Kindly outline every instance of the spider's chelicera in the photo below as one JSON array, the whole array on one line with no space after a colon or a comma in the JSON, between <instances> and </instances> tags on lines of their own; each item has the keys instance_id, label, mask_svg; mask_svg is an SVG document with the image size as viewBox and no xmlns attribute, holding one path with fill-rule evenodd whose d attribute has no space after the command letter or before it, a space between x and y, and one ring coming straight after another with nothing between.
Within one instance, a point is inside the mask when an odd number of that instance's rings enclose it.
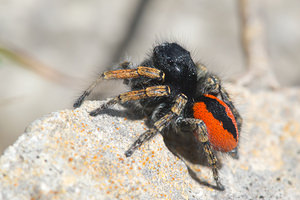
<instances>
[{"instance_id":1,"label":"spider's chelicera","mask_svg":"<svg viewBox=\"0 0 300 200\"><path fill-rule=\"evenodd\" d=\"M89 114L96 117L102 110L117 103L125 103L131 101L135 101L136 103L152 124L151 128L139 136L139 137L125 153L127 157L131 156L136 149L159 133L163 134L164 130L172 125L172 132L179 132L189 130L202 147L207 157L208 162L212 168L213 176L216 182L218 190L225 190L219 179L215 151L228 152L236 157L238 156L237 149L240 131L242 124L242 118L233 104L228 94L221 84L220 79L216 76L208 72L206 67L200 63L195 64L191 57L189 52L176 43L163 43L154 48L151 57L147 59L138 66L134 66L128 62L121 63L119 70L109 71L102 73L97 79L78 99L74 104L75 108L80 106L85 98L89 95L99 81L111 79L125 79L124 83L130 86L131 91L121 94L104 104L99 108Z\"/></svg>"}]
</instances>

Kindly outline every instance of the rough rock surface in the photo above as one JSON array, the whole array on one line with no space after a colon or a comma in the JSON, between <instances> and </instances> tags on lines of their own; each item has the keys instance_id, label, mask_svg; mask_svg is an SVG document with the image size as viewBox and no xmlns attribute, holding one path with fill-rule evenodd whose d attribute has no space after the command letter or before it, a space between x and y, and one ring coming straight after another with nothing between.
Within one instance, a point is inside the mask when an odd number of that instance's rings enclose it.
<instances>
[{"instance_id":1,"label":"rough rock surface","mask_svg":"<svg viewBox=\"0 0 300 200\"><path fill-rule=\"evenodd\" d=\"M178 158L167 148L161 135L145 145L128 158L124 157L124 152L141 133L147 129L142 120L134 120L125 117L124 112L117 111L121 107L117 106L103 114L96 117L89 117L88 112L98 107L102 102L86 101L80 109L54 112L35 121L27 127L24 134L11 146L7 149L0 159L0 199L300 199L300 97L299 90L262 91L254 93L242 88L231 87L231 91L245 122L242 133L240 147L240 160L235 160L227 156L218 156L222 163L220 174L221 180L227 189L223 192L215 190L211 187L205 186L204 181L214 184L209 168L205 166L182 161ZM188 171L186 164L190 167Z\"/></svg>"}]
</instances>

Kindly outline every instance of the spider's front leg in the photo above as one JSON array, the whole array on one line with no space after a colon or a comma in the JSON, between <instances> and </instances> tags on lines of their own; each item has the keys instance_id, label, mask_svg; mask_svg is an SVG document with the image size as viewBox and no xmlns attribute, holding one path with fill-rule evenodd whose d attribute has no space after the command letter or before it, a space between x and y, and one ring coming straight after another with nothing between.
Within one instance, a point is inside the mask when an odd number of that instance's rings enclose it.
<instances>
[{"instance_id":1,"label":"spider's front leg","mask_svg":"<svg viewBox=\"0 0 300 200\"><path fill-rule=\"evenodd\" d=\"M140 90L136 90L123 93L112 99L106 103L102 105L101 106L90 113L91 116L95 116L99 114L102 110L107 108L115 104L120 103L124 103L130 101L134 101L142 99L154 97L169 96L171 92L169 86L161 85L157 85L159 86L154 86L148 87L144 89Z\"/></svg>"},{"instance_id":2,"label":"spider's front leg","mask_svg":"<svg viewBox=\"0 0 300 200\"><path fill-rule=\"evenodd\" d=\"M217 158L214 153L213 154L212 148L209 142L208 137L207 129L205 124L202 120L193 118L178 118L178 120L176 120L176 125L181 129L186 129L188 128L193 131L193 133L197 141L202 143L203 144L203 148L205 152L208 162L212 169L214 179L219 190L223 190L225 189L223 185L221 183L219 179L217 164Z\"/></svg>"},{"instance_id":3,"label":"spider's front leg","mask_svg":"<svg viewBox=\"0 0 300 200\"><path fill-rule=\"evenodd\" d=\"M124 69L109 71L105 72L98 76L98 77L83 93L75 102L73 105L74 108L80 107L80 106L86 97L89 96L92 91L96 86L97 84L103 80L120 79L131 79L141 77L145 77L151 79L155 79L163 82L165 75L162 71L155 68L153 68L142 66L140 66L134 69ZM129 65L130 64L126 63L125 64ZM123 68L127 68L125 67L123 66Z\"/></svg>"},{"instance_id":4,"label":"spider's front leg","mask_svg":"<svg viewBox=\"0 0 300 200\"><path fill-rule=\"evenodd\" d=\"M138 147L139 147L145 142L149 140L155 136L157 134L162 132L169 124L173 118L179 116L184 108L187 102L187 98L184 94L180 94L176 97L174 105L171 108L170 112L165 115L161 118L155 122L153 128L152 128L145 132L141 135L139 137L131 146L125 153L126 157L130 157Z\"/></svg>"}]
</instances>

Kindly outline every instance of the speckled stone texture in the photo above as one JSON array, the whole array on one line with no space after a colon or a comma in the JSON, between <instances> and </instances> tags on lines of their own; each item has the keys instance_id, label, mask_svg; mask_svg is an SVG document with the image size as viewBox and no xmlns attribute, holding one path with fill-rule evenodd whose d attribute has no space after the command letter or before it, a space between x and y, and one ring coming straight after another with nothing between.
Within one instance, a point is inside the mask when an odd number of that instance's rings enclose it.
<instances>
[{"instance_id":1,"label":"speckled stone texture","mask_svg":"<svg viewBox=\"0 0 300 200\"><path fill-rule=\"evenodd\" d=\"M206 181L214 185L211 172L208 167L196 163L184 162L175 156L165 144L162 136L158 135L155 139L144 145L129 158L124 157L124 152L140 134L147 129L142 120L134 120L126 116L121 107L117 106L96 117L89 117L88 112L98 107L102 102L85 102L81 108L74 110L66 110L54 112L35 121L26 128L25 132L13 145L6 149L0 160L0 199L300 199L300 166L300 91L295 89L285 89L274 91L251 92L243 88L231 86L229 88L244 118L245 123L241 134L240 151L240 160L235 160L228 156L218 155L222 165L220 169L220 177L227 190L221 192L201 184Z\"/></svg>"}]
</instances>

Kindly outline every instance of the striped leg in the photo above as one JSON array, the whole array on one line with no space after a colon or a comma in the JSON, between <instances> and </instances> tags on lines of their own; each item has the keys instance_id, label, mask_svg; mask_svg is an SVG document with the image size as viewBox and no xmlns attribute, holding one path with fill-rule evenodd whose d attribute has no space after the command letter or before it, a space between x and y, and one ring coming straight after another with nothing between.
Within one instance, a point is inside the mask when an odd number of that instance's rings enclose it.
<instances>
[{"instance_id":1,"label":"striped leg","mask_svg":"<svg viewBox=\"0 0 300 200\"><path fill-rule=\"evenodd\" d=\"M124 103L129 101L133 101L147 98L156 97L166 96L170 95L170 89L168 86L160 85L158 86L154 86L146 88L141 90L131 91L121 94L102 105L98 108L90 113L91 116L95 116L99 114L102 110L107 108L115 104L120 103Z\"/></svg>"},{"instance_id":2,"label":"striped leg","mask_svg":"<svg viewBox=\"0 0 300 200\"><path fill-rule=\"evenodd\" d=\"M139 137L125 153L126 156L129 157L133 154L135 150L139 147L145 142L149 140L155 136L157 134L163 131L164 128L168 126L170 122L174 117L179 116L182 111L184 108L187 102L187 97L183 94L181 94L176 97L175 102L171 109L169 113L168 113L164 116L154 123L154 127L145 132L141 135Z\"/></svg>"},{"instance_id":3,"label":"striped leg","mask_svg":"<svg viewBox=\"0 0 300 200\"><path fill-rule=\"evenodd\" d=\"M214 179L219 190L224 190L224 186L221 183L219 179L217 164L217 158L214 153L213 154L212 148L208 140L207 129L205 124L202 120L193 118L186 118L182 119L182 118L178 120L177 119L176 123L179 128L181 128L190 127L193 132L194 135L198 142L200 142L203 144L203 148L205 152L208 162L212 169Z\"/></svg>"},{"instance_id":4,"label":"striped leg","mask_svg":"<svg viewBox=\"0 0 300 200\"><path fill-rule=\"evenodd\" d=\"M84 100L92 91L96 86L97 84L103 80L118 79L129 79L141 77L146 77L150 79L155 79L160 80L163 82L165 75L163 72L157 69L148 67L140 66L135 69L123 69L111 71L108 71L103 73L91 84L75 102L73 105L74 108L80 107L80 106Z\"/></svg>"}]
</instances>

